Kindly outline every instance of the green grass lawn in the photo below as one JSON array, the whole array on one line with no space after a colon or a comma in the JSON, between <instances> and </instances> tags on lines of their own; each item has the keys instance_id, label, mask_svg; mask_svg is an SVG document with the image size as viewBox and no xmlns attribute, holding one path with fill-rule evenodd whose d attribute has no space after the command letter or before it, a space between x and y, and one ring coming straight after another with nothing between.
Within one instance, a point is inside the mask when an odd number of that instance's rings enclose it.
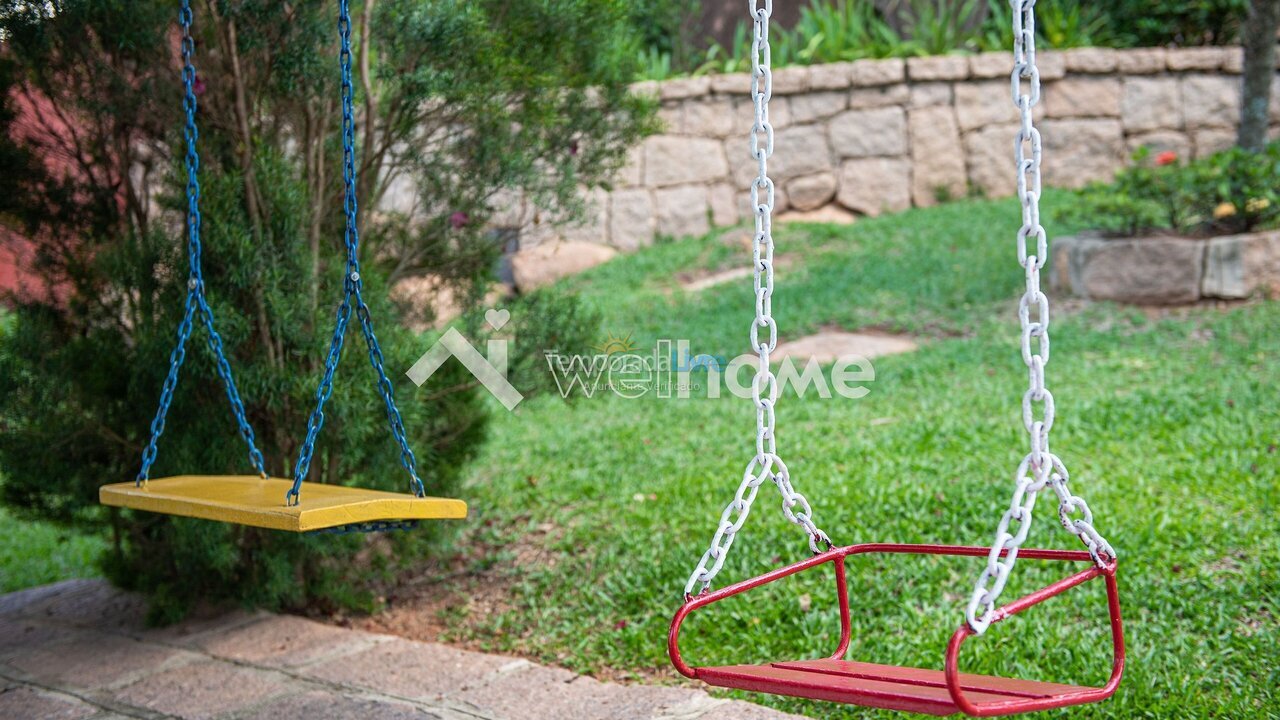
<instances>
[{"instance_id":1,"label":"green grass lawn","mask_svg":"<svg viewBox=\"0 0 1280 720\"><path fill-rule=\"evenodd\" d=\"M1074 718L1280 717L1280 453L1280 302L1154 314L1113 306L1057 302L1048 378L1059 408L1052 446L1071 470L1074 489L1091 503L1097 526L1118 548L1130 667L1118 696L1103 705L1055 713ZM784 396L778 406L779 450L822 526L838 544L879 541L987 544L1012 488L1012 473L1026 446L1019 405L1027 380L1017 346L1016 300L1023 281L1012 250L1018 212L1013 201L967 201L858 223L852 227L794 226L778 230L779 255L791 263L780 273L774 307L784 340L828 326L912 333L924 342L918 353L878 359L870 396L856 400ZM703 550L754 449L754 411L746 399L622 399L609 393L569 404L545 395L501 416L468 484L474 515L461 541L508 546L490 559L512 587L508 605L479 617L452 616L453 636L491 649L520 652L585 672L675 681L665 656L666 631L686 578ZM713 237L666 244L622 258L569 282L605 316L601 335L627 336L644 350L661 338L690 340L693 353L734 356L744 352L751 311L750 279L691 295L678 289L679 274L749 263L745 252ZM980 560L868 557L851 563L855 659L940 668L946 639L959 624ZM831 575L815 572L725 603L686 624L685 654L694 663L756 662L821 656L833 648L838 628ZM1110 667L1102 586L1094 583L996 627L966 650L970 670L1082 683L1102 683ZM781 517L776 491L766 484L716 584L723 585L805 557L805 537ZM734 696L824 718L890 717L887 713L747 694ZM1042 499L1028 546L1080 547L1057 523L1052 495ZM1022 561L1004 597L1008 599L1063 574L1052 564ZM542 552L529 562L520 550L532 543ZM1045 216L1066 197L1050 194Z\"/></svg>"},{"instance_id":2,"label":"green grass lawn","mask_svg":"<svg viewBox=\"0 0 1280 720\"><path fill-rule=\"evenodd\" d=\"M104 546L104 542L96 536L81 535L50 524L16 519L0 508L0 524L5 528L0 540L0 593L4 593L71 578L89 577L97 574L96 561Z\"/></svg>"}]
</instances>

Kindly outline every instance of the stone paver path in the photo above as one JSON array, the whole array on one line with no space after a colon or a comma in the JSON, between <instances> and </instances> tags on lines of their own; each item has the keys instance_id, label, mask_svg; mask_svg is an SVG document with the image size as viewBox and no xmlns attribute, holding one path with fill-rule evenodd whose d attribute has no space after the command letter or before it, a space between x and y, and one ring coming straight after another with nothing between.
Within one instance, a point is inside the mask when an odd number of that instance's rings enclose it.
<instances>
[{"instance_id":1,"label":"stone paver path","mask_svg":"<svg viewBox=\"0 0 1280 720\"><path fill-rule=\"evenodd\" d=\"M446 646L338 628L295 617L242 612L192 620L162 630L144 626L142 600L97 580L75 580L0 596L0 718L28 720L99 720L181 718L221 720L478 720L803 720L744 702L715 699L699 689L611 684L519 659L465 651Z\"/></svg>"},{"instance_id":2,"label":"stone paver path","mask_svg":"<svg viewBox=\"0 0 1280 720\"><path fill-rule=\"evenodd\" d=\"M779 344L774 353L775 358L790 358L799 363L805 363L814 358L820 365L843 359L863 358L867 359L915 351L918 345L910 338L883 334L852 333L837 331L827 331Z\"/></svg>"}]
</instances>

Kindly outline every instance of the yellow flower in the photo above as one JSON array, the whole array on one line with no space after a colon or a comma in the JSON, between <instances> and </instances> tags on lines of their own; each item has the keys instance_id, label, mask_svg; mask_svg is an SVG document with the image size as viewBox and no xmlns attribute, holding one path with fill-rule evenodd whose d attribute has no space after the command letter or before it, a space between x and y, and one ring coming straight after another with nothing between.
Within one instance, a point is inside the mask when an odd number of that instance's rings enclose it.
<instances>
[{"instance_id":1,"label":"yellow flower","mask_svg":"<svg viewBox=\"0 0 1280 720\"><path fill-rule=\"evenodd\" d=\"M1265 198L1255 198L1247 201L1245 208L1248 213L1258 213L1268 208L1271 204L1269 199Z\"/></svg>"},{"instance_id":2,"label":"yellow flower","mask_svg":"<svg viewBox=\"0 0 1280 720\"><path fill-rule=\"evenodd\" d=\"M1224 202L1217 206L1214 211L1214 219L1222 219L1233 216L1237 213L1237 209L1235 205L1229 202Z\"/></svg>"}]
</instances>

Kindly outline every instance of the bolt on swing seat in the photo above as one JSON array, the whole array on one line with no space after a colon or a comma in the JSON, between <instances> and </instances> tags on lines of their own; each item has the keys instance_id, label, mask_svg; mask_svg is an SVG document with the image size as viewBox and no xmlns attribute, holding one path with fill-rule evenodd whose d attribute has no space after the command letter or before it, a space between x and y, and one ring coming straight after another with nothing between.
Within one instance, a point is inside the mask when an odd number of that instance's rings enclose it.
<instances>
[{"instance_id":1,"label":"bolt on swing seat","mask_svg":"<svg viewBox=\"0 0 1280 720\"><path fill-rule=\"evenodd\" d=\"M1125 665L1124 640L1114 562L1099 569L1087 551L1023 549L1020 558L1089 563L1090 567L997 609L992 622L998 622L1096 578L1103 577L1107 590L1113 648L1112 669L1108 682L1103 687L1088 687L958 672L960 647L974 633L965 623L954 633L946 651L943 671L844 660L851 643L851 613L845 566L846 557L871 553L985 557L991 549L982 547L898 544L863 544L838 548L749 580L689 598L673 618L668 639L669 654L677 670L686 676L719 687L941 716L963 713L972 716L991 716L1045 710L1101 701L1113 695L1119 685ZM840 641L833 655L822 659L772 662L767 664L694 667L685 662L678 647L682 623L693 611L826 563L834 565L841 624Z\"/></svg>"},{"instance_id":2,"label":"bolt on swing seat","mask_svg":"<svg viewBox=\"0 0 1280 720\"><path fill-rule=\"evenodd\" d=\"M187 184L187 235L189 275L184 315L142 461L136 481L101 486L98 497L102 505L293 532L341 533L412 529L422 520L467 518L467 504L460 500L426 496L384 365L384 359L362 291L358 260L359 242L357 219L355 146L349 0L339 0L340 64L342 80L343 134L346 231L344 241L346 258L342 297L325 364L292 480L269 477L238 390L207 298L203 279L200 198L196 82L190 0L182 0L179 15L182 38ZM347 328L353 312L360 323L392 436L398 445L401 463L410 477L412 495L305 481L324 418L324 407L333 390L334 374L339 362ZM208 342L256 476L187 475L150 480L150 474L197 314L208 330Z\"/></svg>"},{"instance_id":3,"label":"bolt on swing seat","mask_svg":"<svg viewBox=\"0 0 1280 720\"><path fill-rule=\"evenodd\" d=\"M466 502L456 499L429 497L304 481L298 504L289 506L282 499L293 486L293 480L252 476L178 476L151 480L140 486L130 482L107 485L100 488L100 502L104 505L290 532L310 532L375 523L446 519L465 519L468 513Z\"/></svg>"}]
</instances>

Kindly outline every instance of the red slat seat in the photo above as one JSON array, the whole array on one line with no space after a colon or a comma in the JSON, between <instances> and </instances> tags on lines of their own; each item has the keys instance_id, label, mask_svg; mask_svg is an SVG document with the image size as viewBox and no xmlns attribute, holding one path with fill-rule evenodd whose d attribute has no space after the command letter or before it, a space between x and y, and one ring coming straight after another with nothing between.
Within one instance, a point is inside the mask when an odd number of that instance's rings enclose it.
<instances>
[{"instance_id":1,"label":"red slat seat","mask_svg":"<svg viewBox=\"0 0 1280 720\"><path fill-rule=\"evenodd\" d=\"M975 632L965 623L952 634L944 656L944 671L842 660L851 645L852 623L845 562L847 557L870 553L985 557L990 550L979 547L886 543L872 543L832 549L808 559L716 591L689 597L672 620L667 647L674 666L681 674L713 686L939 716L961 713L985 718L1099 702L1113 696L1123 676L1125 649L1115 562L1099 567L1088 552L1038 549L1023 549L1020 558L1085 563L1089 567L998 608L993 615L993 625L1098 577L1105 583L1113 648L1111 676L1102 687L1087 687L1058 683L959 673L960 648ZM693 666L684 661L678 643L683 622L692 611L827 563L833 564L840 617L840 641L834 653L827 659L775 662L757 665Z\"/></svg>"},{"instance_id":2,"label":"red slat seat","mask_svg":"<svg viewBox=\"0 0 1280 720\"><path fill-rule=\"evenodd\" d=\"M697 668L698 678L713 686L942 716L961 712L948 691L943 671L829 659ZM994 703L1017 699L1042 699L1061 698L1092 692L1092 688L1002 677L960 674L961 683L972 701L978 703Z\"/></svg>"}]
</instances>

